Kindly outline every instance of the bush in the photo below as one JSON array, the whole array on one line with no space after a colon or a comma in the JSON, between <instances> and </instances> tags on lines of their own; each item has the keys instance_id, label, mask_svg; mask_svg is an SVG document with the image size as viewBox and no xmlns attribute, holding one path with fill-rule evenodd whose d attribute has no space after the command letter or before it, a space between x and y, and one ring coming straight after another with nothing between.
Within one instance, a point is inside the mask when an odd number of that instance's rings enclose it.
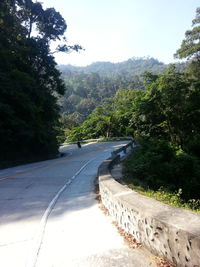
<instances>
[{"instance_id":1,"label":"bush","mask_svg":"<svg viewBox=\"0 0 200 267\"><path fill-rule=\"evenodd\" d=\"M182 195L181 196L183 200L187 201L190 199L199 199L200 195L200 164L198 159L194 156L185 153L181 151L178 151L174 148L167 142L163 140L151 140L149 141L143 141L140 148L130 157L125 161L125 165L124 172L125 181L126 183L141 187L145 190L159 190L160 188L164 188L164 191L173 193L178 191L181 187L182 191Z\"/></svg>"},{"instance_id":2,"label":"bush","mask_svg":"<svg viewBox=\"0 0 200 267\"><path fill-rule=\"evenodd\" d=\"M199 158L200 158L200 134L196 135L194 135L194 137L189 139L186 143L186 149L185 149L188 153L193 155Z\"/></svg>"},{"instance_id":3,"label":"bush","mask_svg":"<svg viewBox=\"0 0 200 267\"><path fill-rule=\"evenodd\" d=\"M133 156L126 160L125 165L125 175L128 180L135 180L135 179L139 180L142 185L146 188L150 188L156 190L165 183L167 183L171 175L169 167L169 163L174 156L174 152L167 142L163 141L153 141L146 142L148 141L143 142L141 148L135 152Z\"/></svg>"},{"instance_id":4,"label":"bush","mask_svg":"<svg viewBox=\"0 0 200 267\"><path fill-rule=\"evenodd\" d=\"M170 167L173 171L173 179L175 184L176 182L176 188L178 187L183 189L183 197L188 200L188 199L192 198L198 199L200 196L200 167L199 160L194 156L189 155L185 153L181 153L177 155L176 156L171 163Z\"/></svg>"}]
</instances>

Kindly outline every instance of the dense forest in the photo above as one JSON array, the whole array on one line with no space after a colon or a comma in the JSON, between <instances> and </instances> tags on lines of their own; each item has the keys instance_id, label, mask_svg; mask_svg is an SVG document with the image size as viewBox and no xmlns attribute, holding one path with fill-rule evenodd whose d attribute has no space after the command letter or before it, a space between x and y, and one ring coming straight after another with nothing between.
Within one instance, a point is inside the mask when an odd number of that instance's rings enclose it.
<instances>
[{"instance_id":1,"label":"dense forest","mask_svg":"<svg viewBox=\"0 0 200 267\"><path fill-rule=\"evenodd\" d=\"M69 46L66 45L64 36L67 26L65 21L60 14L53 8L43 9L41 3L30 0L1 0L0 3L0 100L0 157L1 167L5 161L25 160L48 157L57 153L58 144L57 137L60 128L59 119L59 107L57 103L57 95L64 94L65 86L56 65L53 54L60 51L65 52L82 49L79 45ZM61 42L54 51L50 51L50 42L59 41Z\"/></svg>"},{"instance_id":2,"label":"dense forest","mask_svg":"<svg viewBox=\"0 0 200 267\"><path fill-rule=\"evenodd\" d=\"M167 70L167 65L153 58L132 58L128 60L120 63L101 62L97 62L85 67L78 67L67 65L60 65L59 69L62 73L62 77L65 83L67 90L64 96L59 98L59 103L61 107L62 119L65 128L70 129L77 126L87 118L95 108L107 98L113 97L119 89L144 89L144 72L151 72L156 74L161 73ZM186 68L186 63L177 63L176 66L177 70L181 71Z\"/></svg>"},{"instance_id":3,"label":"dense forest","mask_svg":"<svg viewBox=\"0 0 200 267\"><path fill-rule=\"evenodd\" d=\"M114 96L104 99L103 103L97 106L88 118L79 126L74 128L68 132L67 139L72 141L86 139L102 137L131 136L140 143L140 148L128 162L126 174L128 178L128 182L156 190L163 188L167 191L172 192L181 192L182 199L189 201L200 208L200 123L199 119L200 115L200 8L197 8L196 18L193 20L192 29L185 32L185 38L174 56L180 59L186 59L187 63L182 70L178 69L175 65L171 65L167 68L158 62L155 73L147 71L139 78L143 85L138 87L130 81L125 85L120 84ZM159 71L158 65L162 67L162 71ZM110 71L111 76L114 71ZM164 67L167 69L163 72ZM145 90L142 90L144 85Z\"/></svg>"}]
</instances>

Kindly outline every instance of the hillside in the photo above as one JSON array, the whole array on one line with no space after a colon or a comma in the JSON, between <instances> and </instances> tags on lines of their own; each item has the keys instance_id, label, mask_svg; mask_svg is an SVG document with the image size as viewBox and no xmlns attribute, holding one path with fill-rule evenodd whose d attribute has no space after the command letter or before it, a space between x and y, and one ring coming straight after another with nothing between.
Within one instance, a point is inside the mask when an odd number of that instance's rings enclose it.
<instances>
[{"instance_id":1,"label":"hillside","mask_svg":"<svg viewBox=\"0 0 200 267\"><path fill-rule=\"evenodd\" d=\"M134 57L130 59L129 60L117 63L105 62L96 62L84 67L75 66L69 65L59 65L59 68L63 74L63 76L67 76L68 75L72 72L82 72L86 74L93 72L98 73L100 76L109 77L115 76L120 74L121 75L141 75L145 72L148 71L146 72L160 73L166 70L168 65L165 64L153 58L136 58ZM186 64L182 63L178 63L177 66L178 70L183 70Z\"/></svg>"},{"instance_id":2,"label":"hillside","mask_svg":"<svg viewBox=\"0 0 200 267\"><path fill-rule=\"evenodd\" d=\"M156 74L161 73L167 70L169 66L153 58L132 58L126 61L118 63L104 62L97 62L85 67L80 67L68 65L60 65L59 69L62 73L62 78L64 79L67 89L64 96L58 100L61 107L62 119L68 129L85 120L89 114L93 111L96 106L103 102L105 98L113 97L119 89L144 89L143 84L143 74L146 72L151 72ZM182 70L186 67L184 63L180 63L176 65L178 70Z\"/></svg>"}]
</instances>

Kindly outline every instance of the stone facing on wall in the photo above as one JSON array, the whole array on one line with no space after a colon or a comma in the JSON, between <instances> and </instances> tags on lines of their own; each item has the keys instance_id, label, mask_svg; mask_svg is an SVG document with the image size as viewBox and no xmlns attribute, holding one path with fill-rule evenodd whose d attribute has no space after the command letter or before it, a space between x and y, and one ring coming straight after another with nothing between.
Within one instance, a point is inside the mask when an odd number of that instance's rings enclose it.
<instances>
[{"instance_id":1,"label":"stone facing on wall","mask_svg":"<svg viewBox=\"0 0 200 267\"><path fill-rule=\"evenodd\" d=\"M109 167L112 163L113 159L107 159L99 168L99 183L101 198L103 203L108 210L114 221L115 221L127 232L133 235L137 241L141 243L153 253L158 256L162 257L174 263L175 266L200 267L200 215L192 212L175 208L159 202L153 199L144 196L120 184L113 179L109 171Z\"/></svg>"}]
</instances>

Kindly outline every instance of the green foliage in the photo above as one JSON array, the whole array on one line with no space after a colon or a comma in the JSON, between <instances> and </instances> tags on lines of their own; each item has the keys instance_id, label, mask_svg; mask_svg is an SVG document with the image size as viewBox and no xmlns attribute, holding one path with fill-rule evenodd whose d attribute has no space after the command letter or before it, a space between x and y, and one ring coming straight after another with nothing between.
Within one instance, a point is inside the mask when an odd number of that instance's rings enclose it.
<instances>
[{"instance_id":1,"label":"green foliage","mask_svg":"<svg viewBox=\"0 0 200 267\"><path fill-rule=\"evenodd\" d=\"M75 127L70 131L67 133L67 141L70 142L77 141L85 139L85 136L83 136L84 133L82 128L81 126L79 127Z\"/></svg>"},{"instance_id":2,"label":"green foliage","mask_svg":"<svg viewBox=\"0 0 200 267\"><path fill-rule=\"evenodd\" d=\"M77 133L80 131L78 135L80 139L81 136L84 139L96 138L101 137L110 137L125 136L128 134L133 134L134 129L133 128L133 123L131 119L132 114L136 108L137 104L144 95L144 91L140 90L126 90L120 89L112 99L107 99L104 104L97 107L88 118L89 119L85 120L81 126L76 128L69 132L67 139L69 141L76 140L75 137L73 139L73 135L77 136Z\"/></svg>"},{"instance_id":3,"label":"green foliage","mask_svg":"<svg viewBox=\"0 0 200 267\"><path fill-rule=\"evenodd\" d=\"M191 142L198 133L200 129L199 121L197 118L199 114L199 99L199 89L195 80L191 80L187 73L180 73L175 70L174 66L171 66L167 72L157 76L153 81L147 84L147 90L145 96L139 104L135 115L137 119L135 122L137 133L140 136L156 138L164 138L170 141L175 146L179 147L185 151L185 152L192 153L191 147Z\"/></svg>"},{"instance_id":4,"label":"green foliage","mask_svg":"<svg viewBox=\"0 0 200 267\"><path fill-rule=\"evenodd\" d=\"M187 58L185 59L190 59L189 64L188 72L190 77L194 80L199 81L200 73L200 8L198 7L196 11L196 17L192 22L192 30L188 30L185 34L185 38L182 42L181 46L176 52L175 57L178 58L182 59ZM199 88L199 84L198 82L198 86Z\"/></svg>"},{"instance_id":5,"label":"green foliage","mask_svg":"<svg viewBox=\"0 0 200 267\"><path fill-rule=\"evenodd\" d=\"M155 140L151 141L147 140L149 141L144 142L142 148L135 152L134 156L128 159L127 164L128 168L127 169L126 174L129 178L133 176L139 183L140 179L143 185L148 188L148 186L153 189L158 189L162 184L162 179L167 183L170 176L170 171L168 167L169 163L173 156L173 150L171 149L166 141L162 141L158 142Z\"/></svg>"},{"instance_id":6,"label":"green foliage","mask_svg":"<svg viewBox=\"0 0 200 267\"><path fill-rule=\"evenodd\" d=\"M70 72L71 73L76 72L88 74L93 73L98 73L100 77L105 77L109 78L113 77L122 76L129 77L138 75L138 76L142 75L145 71L160 73L166 70L166 65L163 63L153 58L146 57L140 58L135 57L131 58L126 61L118 63L104 62L98 62L92 63L92 64L85 67L77 67L69 65L62 65L59 67L62 72L65 75L69 75L66 73Z\"/></svg>"},{"instance_id":7,"label":"green foliage","mask_svg":"<svg viewBox=\"0 0 200 267\"><path fill-rule=\"evenodd\" d=\"M124 172L125 176L125 181L133 187L135 186L144 191L151 192L156 192L155 196L159 194L159 192L166 192L166 196L162 199L169 198L171 202L176 201L187 203L191 199L199 200L200 184L200 160L193 156L187 154L182 151L177 151L164 140L149 140L143 142L140 148L131 157L126 160ZM176 192L180 191L181 187L181 195L177 196ZM175 198L171 197L175 194Z\"/></svg>"},{"instance_id":8,"label":"green foliage","mask_svg":"<svg viewBox=\"0 0 200 267\"><path fill-rule=\"evenodd\" d=\"M198 199L189 199L188 201L184 201L182 198L182 189L177 190L179 191L173 192L173 193L166 190L162 187L157 190L145 189L144 188L140 186L136 186L132 184L130 184L129 187L144 195L150 197L167 204L173 206L180 208L189 209L196 212L200 212L200 200Z\"/></svg>"},{"instance_id":9,"label":"green foliage","mask_svg":"<svg viewBox=\"0 0 200 267\"><path fill-rule=\"evenodd\" d=\"M95 133L96 137L109 135L110 136L124 136L128 132L135 136L166 138L166 139L171 141L175 146L179 146L186 151L188 140L192 138L193 133L199 131L199 126L195 119L197 118L199 110L199 101L194 102L194 98L197 99L199 90L193 86L193 82L190 81L186 74L177 72L174 66L171 66L167 72L162 74L157 75L145 74L145 84L148 90L118 90L114 97L110 99L94 111L90 117L84 123L84 127L88 128L87 132L89 133L89 129ZM191 121L195 122L191 126Z\"/></svg>"},{"instance_id":10,"label":"green foliage","mask_svg":"<svg viewBox=\"0 0 200 267\"><path fill-rule=\"evenodd\" d=\"M136 89L144 89L143 83L144 79L143 74L150 71L156 73L160 73L167 70L167 65L164 64L152 58L132 58L127 61L119 63L101 62L94 63L85 67L75 67L68 65L59 66L67 88L65 95L59 99L59 103L61 106L61 112L63 113L72 114L77 112L82 115L82 122L88 117L97 105L102 104L106 98L113 97L119 89L133 90ZM176 65L177 69L184 69L185 63Z\"/></svg>"},{"instance_id":11,"label":"green foliage","mask_svg":"<svg viewBox=\"0 0 200 267\"><path fill-rule=\"evenodd\" d=\"M56 136L60 133L59 114L59 109L56 95L60 94L64 94L65 86L60 76L60 72L56 67L56 63L50 49L50 41L64 40L63 35L66 29L66 24L61 15L52 8L44 10L41 4L30 0L20 1L2 0L0 3L0 55L1 59L0 64L0 145L1 149L0 158L1 162L19 159L38 158L46 157L57 153L58 144Z\"/></svg>"},{"instance_id":12,"label":"green foliage","mask_svg":"<svg viewBox=\"0 0 200 267\"><path fill-rule=\"evenodd\" d=\"M189 208L200 212L200 143L199 139L200 126L199 122L200 98L200 93L199 88L200 83L199 76L200 71L199 56L199 33L199 26L195 26L192 31L186 32L186 40L184 40L181 47L177 52L178 58L193 58L185 72L179 73L173 65L165 73L158 75L147 73L144 76L147 90L144 96L138 104L132 116L135 126L134 134L139 137L141 146L139 150L125 162L125 179L129 186L146 195L169 204L179 207ZM197 18L193 22L193 26L199 24L199 8L197 8Z\"/></svg>"},{"instance_id":13,"label":"green foliage","mask_svg":"<svg viewBox=\"0 0 200 267\"><path fill-rule=\"evenodd\" d=\"M200 59L200 8L197 8L196 13L196 18L194 19L192 24L193 28L194 29L186 31L185 35L185 39L182 42L181 46L177 51L175 55L177 57L181 59L184 58L188 58L186 59L192 58L199 61Z\"/></svg>"}]
</instances>

